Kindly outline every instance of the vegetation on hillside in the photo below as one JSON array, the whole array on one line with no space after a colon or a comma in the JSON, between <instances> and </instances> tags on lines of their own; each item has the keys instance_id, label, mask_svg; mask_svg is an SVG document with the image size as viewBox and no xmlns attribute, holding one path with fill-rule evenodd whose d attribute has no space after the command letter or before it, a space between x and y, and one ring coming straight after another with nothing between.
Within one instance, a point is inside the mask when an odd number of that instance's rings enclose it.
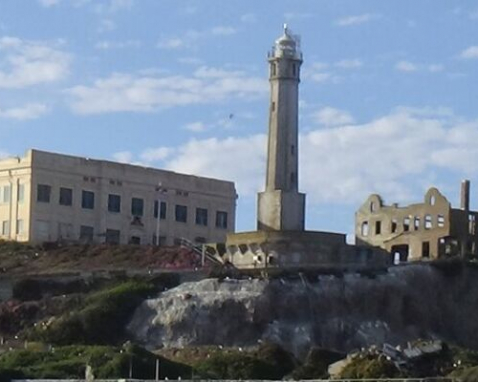
<instances>
[{"instance_id":1,"label":"vegetation on hillside","mask_svg":"<svg viewBox=\"0 0 478 382\"><path fill-rule=\"evenodd\" d=\"M36 350L16 350L5 353L0 356L0 377L14 376L18 378L43 379L84 379L86 365L91 365L94 377L107 379L131 377L141 379L155 379L156 367L156 360L159 360L160 378L175 379L179 377L186 378L191 377L191 368L187 366L157 356L145 350L133 345L125 345L121 347L99 346L70 346L54 348L48 351Z\"/></svg>"},{"instance_id":2,"label":"vegetation on hillside","mask_svg":"<svg viewBox=\"0 0 478 382\"><path fill-rule=\"evenodd\" d=\"M124 339L124 331L127 323L135 309L143 300L157 291L156 287L153 283L139 280L129 280L113 287L98 291L87 297L77 309L64 313L60 316L48 322L43 322L27 332L26 339L59 345L80 344L116 344Z\"/></svg>"}]
</instances>

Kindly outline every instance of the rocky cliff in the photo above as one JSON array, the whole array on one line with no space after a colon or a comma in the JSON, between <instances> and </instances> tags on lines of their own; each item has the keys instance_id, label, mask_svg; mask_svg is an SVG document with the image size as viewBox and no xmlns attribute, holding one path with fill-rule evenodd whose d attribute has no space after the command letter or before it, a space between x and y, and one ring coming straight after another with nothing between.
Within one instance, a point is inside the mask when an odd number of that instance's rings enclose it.
<instances>
[{"instance_id":1,"label":"rocky cliff","mask_svg":"<svg viewBox=\"0 0 478 382\"><path fill-rule=\"evenodd\" d=\"M263 341L273 341L301 356L313 345L345 352L358 348L386 342L396 344L418 338L439 338L470 348L478 348L478 284L478 270L474 266L456 262L431 265L420 264L392 267L387 273L368 277L355 274L264 280L259 279L241 280L229 280L207 279L199 282L185 283L144 302L136 311L129 327L131 334L140 342L151 348L214 344L228 346L243 346L254 345Z\"/></svg>"}]
</instances>

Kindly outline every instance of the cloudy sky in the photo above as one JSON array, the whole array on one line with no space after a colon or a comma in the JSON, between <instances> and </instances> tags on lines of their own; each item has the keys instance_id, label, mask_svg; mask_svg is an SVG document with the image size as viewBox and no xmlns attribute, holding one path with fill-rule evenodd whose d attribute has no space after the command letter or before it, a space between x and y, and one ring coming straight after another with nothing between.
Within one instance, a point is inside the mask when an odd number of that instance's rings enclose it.
<instances>
[{"instance_id":1,"label":"cloudy sky","mask_svg":"<svg viewBox=\"0 0 478 382\"><path fill-rule=\"evenodd\" d=\"M0 0L0 156L21 155L28 147L160 167L182 172L234 180L239 194L237 229L255 229L256 192L263 187L268 98L266 54L286 21L294 32L301 35L304 55L300 101L301 160L300 189L307 193L307 228L351 232L355 210L370 193L380 193L387 202L407 203L421 200L427 187L437 186L457 205L460 181L468 177L472 182L472 206L478 209L478 3L474 0L273 0Z\"/></svg>"}]
</instances>

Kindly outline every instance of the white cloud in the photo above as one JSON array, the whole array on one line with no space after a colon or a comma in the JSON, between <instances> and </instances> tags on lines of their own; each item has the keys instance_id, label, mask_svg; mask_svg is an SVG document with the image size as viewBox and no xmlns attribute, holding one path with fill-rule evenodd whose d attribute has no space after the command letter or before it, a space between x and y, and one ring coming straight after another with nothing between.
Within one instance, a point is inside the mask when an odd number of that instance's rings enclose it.
<instances>
[{"instance_id":1,"label":"white cloud","mask_svg":"<svg viewBox=\"0 0 478 382\"><path fill-rule=\"evenodd\" d=\"M236 33L236 32L235 28L223 26L219 26L211 29L211 33L212 35L221 36L228 36Z\"/></svg>"},{"instance_id":2,"label":"white cloud","mask_svg":"<svg viewBox=\"0 0 478 382\"><path fill-rule=\"evenodd\" d=\"M252 13L249 13L245 14L240 17L240 21L244 23L253 23L257 22L257 18L256 14Z\"/></svg>"},{"instance_id":3,"label":"white cloud","mask_svg":"<svg viewBox=\"0 0 478 382\"><path fill-rule=\"evenodd\" d=\"M148 163L154 162L161 161L165 160L168 157L174 152L174 149L167 147L158 147L160 148L145 149L140 155L141 160Z\"/></svg>"},{"instance_id":4,"label":"white cloud","mask_svg":"<svg viewBox=\"0 0 478 382\"><path fill-rule=\"evenodd\" d=\"M444 70L444 66L441 64L431 64L428 66L428 70L433 73L440 72Z\"/></svg>"},{"instance_id":5,"label":"white cloud","mask_svg":"<svg viewBox=\"0 0 478 382\"><path fill-rule=\"evenodd\" d=\"M363 124L348 125L315 130L300 135L300 188L307 193L309 205L324 203L361 203L369 193L378 192L388 199L400 202L422 197L424 188L428 187L429 174L443 170L458 177L478 175L478 147L475 143L478 139L478 121L464 121L456 116L448 109L418 108L399 108L384 116ZM256 192L263 189L265 162L266 137L262 134L245 137L231 137L220 139L193 140L175 149L165 162L166 167L175 171L220 178L234 180L241 197L255 197Z\"/></svg>"},{"instance_id":6,"label":"white cloud","mask_svg":"<svg viewBox=\"0 0 478 382\"><path fill-rule=\"evenodd\" d=\"M193 122L185 125L184 128L186 130L193 132L204 132L206 129L206 127L204 123L199 121L197 122Z\"/></svg>"},{"instance_id":7,"label":"white cloud","mask_svg":"<svg viewBox=\"0 0 478 382\"><path fill-rule=\"evenodd\" d=\"M197 48L198 44L203 40L213 37L219 37L228 36L232 35L236 33L236 29L232 27L228 26L216 26L206 30L199 31L197 30L188 30L183 34L179 36L162 36L157 43L156 46L161 49L174 49Z\"/></svg>"},{"instance_id":8,"label":"white cloud","mask_svg":"<svg viewBox=\"0 0 478 382\"><path fill-rule=\"evenodd\" d=\"M100 24L98 28L98 32L103 33L112 31L116 29L116 24L113 20L109 19L102 19L101 21L100 19Z\"/></svg>"},{"instance_id":9,"label":"white cloud","mask_svg":"<svg viewBox=\"0 0 478 382\"><path fill-rule=\"evenodd\" d=\"M241 72L204 67L199 69L191 76L156 76L120 74L114 74L107 78L98 79L90 86L76 86L67 91L73 98L71 105L74 112L81 114L92 114L124 111L149 112L171 107L220 102L231 98L251 100L261 97L267 93L267 82L261 78L249 76Z\"/></svg>"},{"instance_id":10,"label":"white cloud","mask_svg":"<svg viewBox=\"0 0 478 382\"><path fill-rule=\"evenodd\" d=\"M132 163L133 159L134 156L132 152L128 151L120 151L122 152L117 152L113 154L112 153L112 158L116 161L122 163Z\"/></svg>"},{"instance_id":11,"label":"white cloud","mask_svg":"<svg viewBox=\"0 0 478 382\"><path fill-rule=\"evenodd\" d=\"M60 0L38 0L39 4L44 7L49 7L57 5L62 1Z\"/></svg>"},{"instance_id":12,"label":"white cloud","mask_svg":"<svg viewBox=\"0 0 478 382\"><path fill-rule=\"evenodd\" d=\"M403 72L413 72L418 70L418 69L417 65L413 63L408 61L403 60L396 63L395 68L396 69Z\"/></svg>"},{"instance_id":13,"label":"white cloud","mask_svg":"<svg viewBox=\"0 0 478 382\"><path fill-rule=\"evenodd\" d=\"M345 26L349 26L363 24L380 18L382 16L377 14L365 13L367 14L355 15L347 16L336 20L336 25L344 27Z\"/></svg>"},{"instance_id":14,"label":"white cloud","mask_svg":"<svg viewBox=\"0 0 478 382\"><path fill-rule=\"evenodd\" d=\"M232 180L236 182L236 187L240 195L251 195L261 188L263 183L263 169L265 157L266 142L265 135L256 135L244 138L234 137L223 139L212 138L203 140L192 140L184 145L175 150L175 155L166 162L165 167L171 170L184 173L201 175L215 178Z\"/></svg>"},{"instance_id":15,"label":"white cloud","mask_svg":"<svg viewBox=\"0 0 478 382\"><path fill-rule=\"evenodd\" d=\"M39 84L58 81L68 76L70 59L69 55L57 48L57 44L51 44L43 42L28 41L13 37L2 37L0 40L0 88L22 88Z\"/></svg>"},{"instance_id":16,"label":"white cloud","mask_svg":"<svg viewBox=\"0 0 478 382\"><path fill-rule=\"evenodd\" d=\"M9 119L22 121L27 120L35 119L40 117L48 112L48 108L46 105L37 103L32 103L19 107L15 107L3 109L0 108L0 119Z\"/></svg>"},{"instance_id":17,"label":"white cloud","mask_svg":"<svg viewBox=\"0 0 478 382\"><path fill-rule=\"evenodd\" d=\"M345 60L338 61L335 65L340 68L347 69L352 69L361 67L363 64L361 60L359 59L343 59Z\"/></svg>"},{"instance_id":18,"label":"white cloud","mask_svg":"<svg viewBox=\"0 0 478 382\"><path fill-rule=\"evenodd\" d=\"M96 43L95 46L96 49L104 50L123 49L136 48L140 48L142 45L141 41L137 40L116 41L112 41L104 40Z\"/></svg>"},{"instance_id":19,"label":"white cloud","mask_svg":"<svg viewBox=\"0 0 478 382\"><path fill-rule=\"evenodd\" d=\"M471 46L463 51L461 52L460 57L464 59L477 59L478 57L478 45L476 46Z\"/></svg>"},{"instance_id":20,"label":"white cloud","mask_svg":"<svg viewBox=\"0 0 478 382\"><path fill-rule=\"evenodd\" d=\"M313 114L313 118L320 124L327 126L340 126L345 125L352 124L354 121L353 117L346 111L330 107L325 107Z\"/></svg>"},{"instance_id":21,"label":"white cloud","mask_svg":"<svg viewBox=\"0 0 478 382\"><path fill-rule=\"evenodd\" d=\"M0 151L0 159L4 159L9 157L11 156L8 152L1 150Z\"/></svg>"}]
</instances>

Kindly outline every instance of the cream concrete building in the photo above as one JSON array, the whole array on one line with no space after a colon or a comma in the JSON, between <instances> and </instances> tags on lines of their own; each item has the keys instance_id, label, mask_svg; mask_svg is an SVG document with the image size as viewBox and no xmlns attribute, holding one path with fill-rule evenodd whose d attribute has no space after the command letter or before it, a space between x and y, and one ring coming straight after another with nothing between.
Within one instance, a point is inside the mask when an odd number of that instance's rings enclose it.
<instances>
[{"instance_id":1,"label":"cream concrete building","mask_svg":"<svg viewBox=\"0 0 478 382\"><path fill-rule=\"evenodd\" d=\"M0 161L0 239L35 242L76 242L157 244L157 230L161 245L173 245L183 238L195 242L224 241L227 233L234 232L236 196L234 183L151 168L33 150L29 150L24 157L8 158Z\"/></svg>"}]
</instances>

